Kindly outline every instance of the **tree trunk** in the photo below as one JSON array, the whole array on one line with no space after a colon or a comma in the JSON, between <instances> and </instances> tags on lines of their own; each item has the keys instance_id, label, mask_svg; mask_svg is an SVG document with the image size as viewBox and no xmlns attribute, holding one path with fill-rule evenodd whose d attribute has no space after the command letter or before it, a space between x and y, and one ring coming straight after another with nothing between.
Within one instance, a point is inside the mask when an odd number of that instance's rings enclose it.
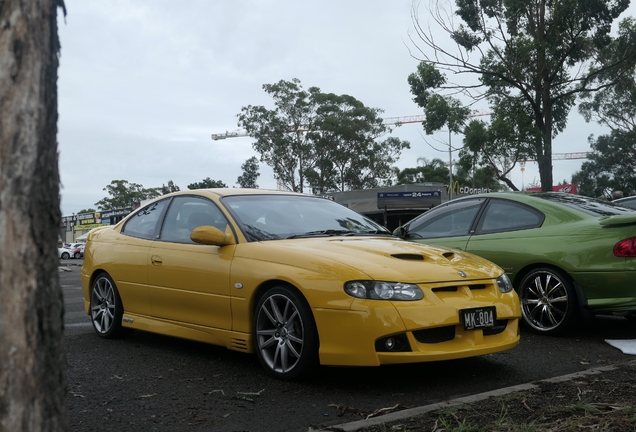
<instances>
[{"instance_id":1,"label":"tree trunk","mask_svg":"<svg viewBox=\"0 0 636 432\"><path fill-rule=\"evenodd\" d=\"M64 7L62 0L0 0L0 431L63 431L68 429L66 409L65 347L63 341L63 299L58 277L57 234L60 221L59 198L59 176L57 160L57 79L59 46L56 16L58 6Z\"/></svg>"}]
</instances>

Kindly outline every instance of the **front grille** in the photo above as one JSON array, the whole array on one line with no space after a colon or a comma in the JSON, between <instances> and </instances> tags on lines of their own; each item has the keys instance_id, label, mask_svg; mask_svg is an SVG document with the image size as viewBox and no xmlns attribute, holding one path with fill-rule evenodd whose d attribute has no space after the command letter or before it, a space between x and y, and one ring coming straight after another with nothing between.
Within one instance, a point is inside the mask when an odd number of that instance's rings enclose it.
<instances>
[{"instance_id":1,"label":"front grille","mask_svg":"<svg viewBox=\"0 0 636 432\"><path fill-rule=\"evenodd\" d=\"M484 328L483 331L483 335L486 336L490 336L502 333L506 328L508 323L508 320L495 320L494 326L492 327Z\"/></svg>"},{"instance_id":2,"label":"front grille","mask_svg":"<svg viewBox=\"0 0 636 432\"><path fill-rule=\"evenodd\" d=\"M417 341L421 343L427 343L431 344L444 342L452 340L455 338L455 326L453 325L451 326L447 326L428 329L414 331L413 334Z\"/></svg>"},{"instance_id":3,"label":"front grille","mask_svg":"<svg viewBox=\"0 0 636 432\"><path fill-rule=\"evenodd\" d=\"M430 289L435 293L440 292L457 292L459 288L459 286L445 286L443 287L438 287ZM483 284L475 284L473 285L464 285L470 290L482 290L487 288L487 285Z\"/></svg>"}]
</instances>

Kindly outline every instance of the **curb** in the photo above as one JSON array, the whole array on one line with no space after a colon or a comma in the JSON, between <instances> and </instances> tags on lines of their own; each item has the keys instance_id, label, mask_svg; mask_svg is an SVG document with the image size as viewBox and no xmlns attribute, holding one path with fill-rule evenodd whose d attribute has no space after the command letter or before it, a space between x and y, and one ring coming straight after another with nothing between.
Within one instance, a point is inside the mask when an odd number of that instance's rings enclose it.
<instances>
[{"instance_id":1,"label":"curb","mask_svg":"<svg viewBox=\"0 0 636 432\"><path fill-rule=\"evenodd\" d=\"M520 391L530 390L539 386L534 383L556 383L568 381L581 377L599 374L603 372L617 369L617 366L602 366L604 367L593 368L583 371L557 377L536 381L533 383L521 384L486 392L419 407L407 409L377 417L337 425L329 426L325 429L317 430L312 430L315 432L325 432L329 431L348 432L353 432L367 427L377 426L402 420L424 414L429 412L479 401L496 396L501 396ZM636 364L636 361L631 361L627 364L632 363Z\"/></svg>"}]
</instances>

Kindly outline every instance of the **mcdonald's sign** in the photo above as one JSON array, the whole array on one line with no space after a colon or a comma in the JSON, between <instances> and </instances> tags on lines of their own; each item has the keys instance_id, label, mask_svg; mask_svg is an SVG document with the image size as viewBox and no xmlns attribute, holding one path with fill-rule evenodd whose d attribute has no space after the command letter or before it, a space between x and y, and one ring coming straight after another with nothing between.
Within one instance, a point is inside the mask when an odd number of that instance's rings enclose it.
<instances>
[{"instance_id":1,"label":"mcdonald's sign","mask_svg":"<svg viewBox=\"0 0 636 432\"><path fill-rule=\"evenodd\" d=\"M453 185L448 185L447 192L450 197L451 194L456 195L467 194L471 195L474 194L487 193L494 192L489 188L476 188L464 186L460 186L459 182L456 181L451 184Z\"/></svg>"}]
</instances>

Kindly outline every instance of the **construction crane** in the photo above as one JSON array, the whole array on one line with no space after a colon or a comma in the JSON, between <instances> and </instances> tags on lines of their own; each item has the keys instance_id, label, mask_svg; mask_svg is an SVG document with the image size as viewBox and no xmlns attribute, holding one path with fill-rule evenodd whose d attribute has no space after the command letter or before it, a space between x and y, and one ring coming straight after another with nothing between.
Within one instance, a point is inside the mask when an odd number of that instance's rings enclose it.
<instances>
[{"instance_id":1,"label":"construction crane","mask_svg":"<svg viewBox=\"0 0 636 432\"><path fill-rule=\"evenodd\" d=\"M569 153L552 153L552 160L567 160L586 159L591 152L573 152ZM536 162L536 159L528 159L518 162Z\"/></svg>"},{"instance_id":2,"label":"construction crane","mask_svg":"<svg viewBox=\"0 0 636 432\"><path fill-rule=\"evenodd\" d=\"M403 124L422 123L426 120L425 115L412 115L414 116L388 117L383 119L383 124L387 126L397 126ZM211 134L211 139L215 141L230 138L240 138L250 136L244 129L237 129L232 131L226 131L225 133ZM586 159L591 152L574 152L570 153L552 153L552 160L565 160ZM475 111L470 117L487 116L491 114L486 111ZM535 162L535 159L528 159L520 162Z\"/></svg>"},{"instance_id":3,"label":"construction crane","mask_svg":"<svg viewBox=\"0 0 636 432\"><path fill-rule=\"evenodd\" d=\"M247 132L242 129L238 129L234 131L226 131L225 133L213 134L211 136L212 140L217 141L217 140L221 140L229 138L236 138L245 137L249 136Z\"/></svg>"},{"instance_id":4,"label":"construction crane","mask_svg":"<svg viewBox=\"0 0 636 432\"><path fill-rule=\"evenodd\" d=\"M421 123L425 121L426 119L425 115L415 115L413 116L391 117L383 118L383 124L387 126L397 126L402 124ZM224 133L212 134L211 137L214 141L230 138L237 138L250 136L244 129L237 129L232 131L227 131ZM491 114L484 111L476 111L468 117L486 116Z\"/></svg>"}]
</instances>

